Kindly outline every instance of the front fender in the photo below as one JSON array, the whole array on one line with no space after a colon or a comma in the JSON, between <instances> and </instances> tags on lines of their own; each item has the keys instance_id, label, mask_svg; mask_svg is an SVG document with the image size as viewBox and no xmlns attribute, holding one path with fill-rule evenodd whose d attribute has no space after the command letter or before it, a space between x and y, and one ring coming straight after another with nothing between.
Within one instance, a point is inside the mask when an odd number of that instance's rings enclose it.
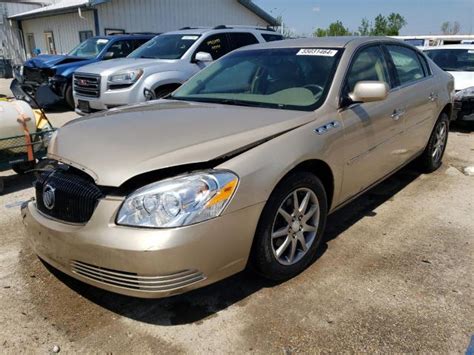
<instances>
[{"instance_id":1,"label":"front fender","mask_svg":"<svg viewBox=\"0 0 474 355\"><path fill-rule=\"evenodd\" d=\"M152 91L161 86L171 84L181 84L185 82L190 76L178 71L170 71L166 72L162 72L153 74L147 77L144 82L144 89L152 90Z\"/></svg>"}]
</instances>

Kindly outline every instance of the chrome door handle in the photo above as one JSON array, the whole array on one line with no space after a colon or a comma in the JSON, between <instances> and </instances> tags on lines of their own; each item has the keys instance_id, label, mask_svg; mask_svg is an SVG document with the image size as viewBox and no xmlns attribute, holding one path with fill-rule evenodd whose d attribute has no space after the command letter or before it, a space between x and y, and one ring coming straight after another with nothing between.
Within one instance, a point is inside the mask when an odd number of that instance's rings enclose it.
<instances>
[{"instance_id":1,"label":"chrome door handle","mask_svg":"<svg viewBox=\"0 0 474 355\"><path fill-rule=\"evenodd\" d=\"M437 100L438 98L438 94L434 92L431 92L428 98L429 100L429 101L433 102Z\"/></svg>"},{"instance_id":2,"label":"chrome door handle","mask_svg":"<svg viewBox=\"0 0 474 355\"><path fill-rule=\"evenodd\" d=\"M405 110L399 109L395 109L391 115L391 118L394 120L399 120L406 112Z\"/></svg>"}]
</instances>

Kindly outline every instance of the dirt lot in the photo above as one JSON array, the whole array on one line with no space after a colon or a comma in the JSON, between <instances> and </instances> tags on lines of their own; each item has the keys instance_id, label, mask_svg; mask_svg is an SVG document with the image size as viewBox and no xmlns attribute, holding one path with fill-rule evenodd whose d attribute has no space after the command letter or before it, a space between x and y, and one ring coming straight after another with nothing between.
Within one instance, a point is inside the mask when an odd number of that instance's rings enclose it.
<instances>
[{"instance_id":1,"label":"dirt lot","mask_svg":"<svg viewBox=\"0 0 474 355\"><path fill-rule=\"evenodd\" d=\"M167 353L242 352L269 353L362 351L369 352L465 352L474 330L474 177L462 174L464 167L474 166L474 133L458 127L451 133L443 167L431 175L420 175L412 166L404 169L365 195L330 217L327 237L317 261L301 275L285 283L269 284L245 272L209 287L184 295L162 300L142 300L119 296L90 287L45 267L30 251L20 219L18 203L32 196L31 177L8 172L7 190L0 200L0 352L48 352L57 344L62 351L109 352L117 353L150 351ZM64 122L73 114L57 114L58 122Z\"/></svg>"}]
</instances>

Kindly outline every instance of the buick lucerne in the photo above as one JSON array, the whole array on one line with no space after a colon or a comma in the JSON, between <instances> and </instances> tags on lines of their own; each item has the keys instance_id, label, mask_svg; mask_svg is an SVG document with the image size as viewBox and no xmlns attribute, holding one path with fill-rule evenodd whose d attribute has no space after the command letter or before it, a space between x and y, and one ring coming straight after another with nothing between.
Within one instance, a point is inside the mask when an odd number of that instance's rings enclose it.
<instances>
[{"instance_id":1,"label":"buick lucerne","mask_svg":"<svg viewBox=\"0 0 474 355\"><path fill-rule=\"evenodd\" d=\"M284 280L299 274L312 263L322 239L328 215L413 160L427 172L435 171L441 164L446 145L454 92L453 78L415 48L393 39L336 37L280 41L244 47L225 56L194 76L166 99L111 110L70 121L51 139L48 156L56 162L56 167L44 173L35 183L36 197L22 206L22 216L34 250L47 263L81 281L114 292L140 297L165 297L208 285L249 267L269 279Z\"/></svg>"}]
</instances>

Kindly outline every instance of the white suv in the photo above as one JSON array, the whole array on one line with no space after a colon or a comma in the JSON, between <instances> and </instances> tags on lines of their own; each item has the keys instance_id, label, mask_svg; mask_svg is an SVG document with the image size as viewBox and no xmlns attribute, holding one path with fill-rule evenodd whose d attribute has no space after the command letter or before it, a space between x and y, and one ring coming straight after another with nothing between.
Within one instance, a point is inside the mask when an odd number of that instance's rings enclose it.
<instances>
[{"instance_id":1,"label":"white suv","mask_svg":"<svg viewBox=\"0 0 474 355\"><path fill-rule=\"evenodd\" d=\"M83 114L107 109L119 106L147 101L165 96L174 90L193 75L202 69L210 62L217 59L233 50L247 45L278 40L282 39L282 35L270 29L240 26L218 26L213 28L184 28L178 31L170 32L157 36L134 51L127 58L105 61L81 67L74 75L73 83L76 112Z\"/></svg>"}]
</instances>

